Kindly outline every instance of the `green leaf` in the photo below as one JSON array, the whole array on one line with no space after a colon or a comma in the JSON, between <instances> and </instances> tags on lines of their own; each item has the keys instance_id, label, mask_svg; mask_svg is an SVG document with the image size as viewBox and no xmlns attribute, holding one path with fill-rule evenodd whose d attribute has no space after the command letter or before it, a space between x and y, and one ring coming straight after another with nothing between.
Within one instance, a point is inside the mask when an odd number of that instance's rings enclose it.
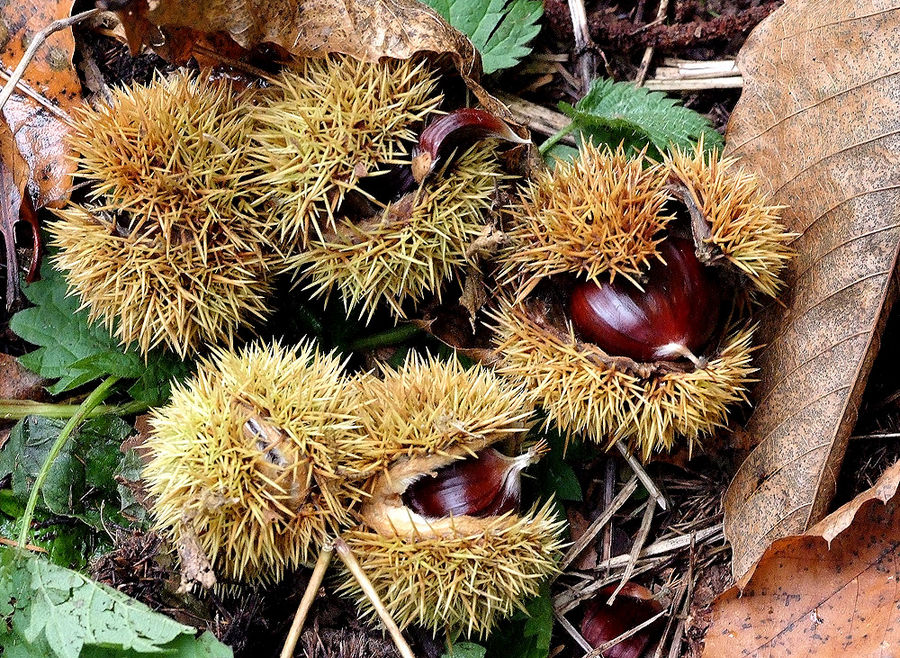
<instances>
[{"instance_id":1,"label":"green leaf","mask_svg":"<svg viewBox=\"0 0 900 658\"><path fill-rule=\"evenodd\" d=\"M195 638L196 630L155 612L146 606L111 588L95 582L76 572L53 565L36 557L3 548L0 552L0 613L6 620L0 627L0 645L4 650L4 656L30 656L69 658L89 657L136 656L151 654L165 654L194 658L232 658L231 650L206 634L199 639Z\"/></svg>"},{"instance_id":2,"label":"green leaf","mask_svg":"<svg viewBox=\"0 0 900 658\"><path fill-rule=\"evenodd\" d=\"M649 91L626 82L614 82L608 79L596 79L587 94L573 106L561 102L560 109L572 118L572 123L552 138L541 148L543 152L556 143L561 136L574 132L579 142L590 142L617 147L621 142L627 151L634 150L639 151L649 144L651 154L658 157L673 145L684 149L690 148L702 138L706 148L722 146L722 137L705 117L683 106L675 99L667 97L661 92Z\"/></svg>"},{"instance_id":3,"label":"green leaf","mask_svg":"<svg viewBox=\"0 0 900 658\"><path fill-rule=\"evenodd\" d=\"M538 23L543 14L543 3L539 0L422 0L440 14L453 26L465 34L481 54L484 73L489 74L502 69L511 68L532 51L528 44L540 30Z\"/></svg>"},{"instance_id":4,"label":"green leaf","mask_svg":"<svg viewBox=\"0 0 900 658\"><path fill-rule=\"evenodd\" d=\"M187 367L171 354L156 350L148 354L146 363L132 344L124 349L102 324L88 322L87 310L78 311L78 297L67 295L67 288L63 275L51 266L49 258L45 258L41 271L42 280L23 286L24 294L35 306L16 313L9 324L12 330L23 339L41 347L19 358L22 365L48 379L59 379L47 389L53 394L58 394L110 375L139 380L130 391L135 399L150 404L162 404L168 397L168 381L173 377L184 377Z\"/></svg>"},{"instance_id":5,"label":"green leaf","mask_svg":"<svg viewBox=\"0 0 900 658\"><path fill-rule=\"evenodd\" d=\"M120 525L129 525L129 519L120 514L121 496L115 476L123 459L119 447L122 441L130 435L132 428L124 421L114 416L101 416L87 421L73 434L52 466L41 493L41 508L55 515L77 518L96 529L102 529L105 522L111 521ZM0 477L11 476L11 488L17 502L25 504L36 476L45 460L50 449L65 424L65 420L30 416L15 425L0 455Z\"/></svg>"},{"instance_id":6,"label":"green leaf","mask_svg":"<svg viewBox=\"0 0 900 658\"><path fill-rule=\"evenodd\" d=\"M553 625L553 609L549 589L549 585L545 583L541 587L540 594L526 603L526 612L517 612L503 627L499 628L491 635L486 654L491 657L516 658L547 658L549 651Z\"/></svg>"},{"instance_id":7,"label":"green leaf","mask_svg":"<svg viewBox=\"0 0 900 658\"><path fill-rule=\"evenodd\" d=\"M477 644L469 642L460 642L453 645L448 651L443 653L441 658L485 658L486 652L486 648Z\"/></svg>"}]
</instances>

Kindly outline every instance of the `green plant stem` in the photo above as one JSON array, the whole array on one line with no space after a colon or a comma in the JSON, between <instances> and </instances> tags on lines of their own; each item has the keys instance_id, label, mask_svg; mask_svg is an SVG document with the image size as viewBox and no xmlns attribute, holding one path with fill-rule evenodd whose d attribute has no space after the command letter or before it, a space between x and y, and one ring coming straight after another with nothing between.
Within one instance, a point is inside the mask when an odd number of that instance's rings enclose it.
<instances>
[{"instance_id":1,"label":"green plant stem","mask_svg":"<svg viewBox=\"0 0 900 658\"><path fill-rule=\"evenodd\" d=\"M357 351L369 350L393 345L404 342L406 340L421 333L422 329L416 325L411 323L401 325L392 329L359 339L351 343L346 347L350 350Z\"/></svg>"},{"instance_id":2,"label":"green plant stem","mask_svg":"<svg viewBox=\"0 0 900 658\"><path fill-rule=\"evenodd\" d=\"M94 409L105 399L120 377L110 376L98 385L82 403L76 412L65 425L50 450L35 480L21 520L21 527L18 544L21 548L27 545L30 525L36 506L39 494L54 462L70 436L76 428L87 416Z\"/></svg>"},{"instance_id":3,"label":"green plant stem","mask_svg":"<svg viewBox=\"0 0 900 658\"><path fill-rule=\"evenodd\" d=\"M0 420L18 420L32 415L60 419L69 419L81 408L81 404L63 404L43 403L26 400L20 400L0 399ZM126 416L143 412L151 407L147 402L134 401L121 405L98 405L83 417L90 418L105 415Z\"/></svg>"},{"instance_id":4,"label":"green plant stem","mask_svg":"<svg viewBox=\"0 0 900 658\"><path fill-rule=\"evenodd\" d=\"M570 124L557 132L542 143L538 148L539 152L542 156L545 155L548 150L558 143L569 134L572 132L572 125Z\"/></svg>"}]
</instances>

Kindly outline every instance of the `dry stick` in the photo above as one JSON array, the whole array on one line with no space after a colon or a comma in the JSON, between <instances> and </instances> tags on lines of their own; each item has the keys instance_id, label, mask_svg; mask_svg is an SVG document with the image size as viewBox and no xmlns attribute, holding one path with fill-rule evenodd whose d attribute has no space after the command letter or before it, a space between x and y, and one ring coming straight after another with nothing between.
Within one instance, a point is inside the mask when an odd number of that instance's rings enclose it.
<instances>
[{"instance_id":1,"label":"dry stick","mask_svg":"<svg viewBox=\"0 0 900 658\"><path fill-rule=\"evenodd\" d=\"M553 135L565 128L571 123L571 119L563 114L509 94L497 93L496 97L507 106L516 121L528 127L531 131L546 135ZM568 134L559 141L575 146L576 142L573 134Z\"/></svg>"},{"instance_id":2,"label":"dry stick","mask_svg":"<svg viewBox=\"0 0 900 658\"><path fill-rule=\"evenodd\" d=\"M25 544L24 548L32 552L41 553L45 553L49 552L45 548L31 544ZM0 544L8 546L15 548L21 545L18 542L8 538L4 537L0 537Z\"/></svg>"},{"instance_id":3,"label":"dry stick","mask_svg":"<svg viewBox=\"0 0 900 658\"><path fill-rule=\"evenodd\" d=\"M644 547L649 533L654 514L655 508L653 501L648 501L645 508L642 522L630 553L630 559L625 568L618 586L607 601L607 605L612 605L616 597L630 578L641 551Z\"/></svg>"},{"instance_id":4,"label":"dry stick","mask_svg":"<svg viewBox=\"0 0 900 658\"><path fill-rule=\"evenodd\" d=\"M560 613L554 612L554 616L563 628L576 642L583 650L590 652L593 648L584 638L576 628Z\"/></svg>"},{"instance_id":5,"label":"dry stick","mask_svg":"<svg viewBox=\"0 0 900 658\"><path fill-rule=\"evenodd\" d=\"M334 548L332 542L326 542L320 553L309 581L297 610L290 630L279 658L291 658L301 633L310 609L332 558Z\"/></svg>"},{"instance_id":6,"label":"dry stick","mask_svg":"<svg viewBox=\"0 0 900 658\"><path fill-rule=\"evenodd\" d=\"M663 511L668 510L668 502L638 461L625 447L621 442L617 442L616 446L619 451L626 460L638 478L647 490L651 498L653 498Z\"/></svg>"},{"instance_id":7,"label":"dry stick","mask_svg":"<svg viewBox=\"0 0 900 658\"><path fill-rule=\"evenodd\" d=\"M646 78L654 52L653 46L648 46L644 52L635 81L636 86L641 86ZM665 18L668 8L669 0L660 0L660 2L656 17L656 22L662 22Z\"/></svg>"},{"instance_id":8,"label":"dry stick","mask_svg":"<svg viewBox=\"0 0 900 658\"><path fill-rule=\"evenodd\" d=\"M582 94L586 94L592 81L596 76L597 65L595 56L592 50L593 46L588 28L585 8L583 0L568 0L568 4L573 27L575 44L576 66L581 85Z\"/></svg>"},{"instance_id":9,"label":"dry stick","mask_svg":"<svg viewBox=\"0 0 900 658\"><path fill-rule=\"evenodd\" d=\"M667 610L663 610L638 625L592 650L585 654L582 658L598 658L605 652L652 624L666 614Z\"/></svg>"},{"instance_id":10,"label":"dry stick","mask_svg":"<svg viewBox=\"0 0 900 658\"><path fill-rule=\"evenodd\" d=\"M693 577L692 568L692 561L689 561L688 573L682 577L681 583L670 607L674 613L679 607L688 590L688 586ZM673 624L678 617L678 613L670 615L663 632L654 652L653 658L661 658L661 652L666 640L671 632Z\"/></svg>"},{"instance_id":11,"label":"dry stick","mask_svg":"<svg viewBox=\"0 0 900 658\"><path fill-rule=\"evenodd\" d=\"M403 658L415 658L414 654L376 592L371 582L365 574L344 540L339 537L334 540L334 548L350 572L357 581L364 593L370 601L384 624L387 628L398 650Z\"/></svg>"},{"instance_id":12,"label":"dry stick","mask_svg":"<svg viewBox=\"0 0 900 658\"><path fill-rule=\"evenodd\" d=\"M4 107L23 75L25 70L35 55L37 50L50 35L58 31L78 23L97 14L101 11L98 7L63 19L59 19L52 22L35 34L21 59L4 87L0 91L0 111Z\"/></svg>"},{"instance_id":13,"label":"dry stick","mask_svg":"<svg viewBox=\"0 0 900 658\"><path fill-rule=\"evenodd\" d=\"M48 99L42 95L24 81L20 79L17 83L16 88L23 94L36 102L52 114L68 125L72 124L71 116L55 105ZM7 81L11 79L12 73L4 67L0 67L0 76Z\"/></svg>"},{"instance_id":14,"label":"dry stick","mask_svg":"<svg viewBox=\"0 0 900 658\"><path fill-rule=\"evenodd\" d=\"M594 521L590 525L568 551L560 563L559 568L562 572L569 566L594 539L599 532L612 518L630 497L637 487L637 479L635 475L623 488L601 515Z\"/></svg>"},{"instance_id":15,"label":"dry stick","mask_svg":"<svg viewBox=\"0 0 900 658\"><path fill-rule=\"evenodd\" d=\"M574 587L563 591L552 600L555 611L562 615L567 614L598 591L619 580L618 574L600 578L579 590ZM669 558L663 557L649 558L642 558L632 574L633 577L658 569Z\"/></svg>"},{"instance_id":16,"label":"dry stick","mask_svg":"<svg viewBox=\"0 0 900 658\"><path fill-rule=\"evenodd\" d=\"M615 462L611 457L605 460L604 489L603 496L604 508L608 508L614 497L614 490L616 479L616 466ZM602 543L602 560L607 560L611 557L612 543L612 525L607 524L604 529L604 533Z\"/></svg>"}]
</instances>

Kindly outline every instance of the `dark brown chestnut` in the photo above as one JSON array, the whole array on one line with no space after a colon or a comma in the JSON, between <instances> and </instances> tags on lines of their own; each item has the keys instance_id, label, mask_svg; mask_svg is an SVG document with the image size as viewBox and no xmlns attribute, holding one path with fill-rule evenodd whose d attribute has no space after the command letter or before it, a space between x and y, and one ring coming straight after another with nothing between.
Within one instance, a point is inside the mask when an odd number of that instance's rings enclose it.
<instances>
[{"instance_id":1,"label":"dark brown chestnut","mask_svg":"<svg viewBox=\"0 0 900 658\"><path fill-rule=\"evenodd\" d=\"M652 593L642 586L632 582L627 582L610 606L606 602L617 586L612 585L602 589L587 605L581 625L581 634L592 647L597 648L648 620L662 610L660 603L654 599ZM603 656L610 658L642 658L651 642L656 640L659 622L655 622L603 652Z\"/></svg>"},{"instance_id":2,"label":"dark brown chestnut","mask_svg":"<svg viewBox=\"0 0 900 658\"><path fill-rule=\"evenodd\" d=\"M679 238L668 238L659 245L659 253L666 263L653 262L640 289L632 282L620 276L613 282L601 286L593 282L580 282L573 290L569 306L571 321L583 338L594 343L613 356L624 356L642 362L688 358L696 364L701 362L695 355L710 338L715 330L719 316L720 296L717 284L696 257L692 242Z\"/></svg>"},{"instance_id":3,"label":"dark brown chestnut","mask_svg":"<svg viewBox=\"0 0 900 658\"><path fill-rule=\"evenodd\" d=\"M472 108L460 108L441 117L426 127L421 133L411 165L412 173L416 181L421 182L436 168L439 162L453 150L463 148L483 139L494 138L522 144L530 141L516 134L508 124L499 117L484 110Z\"/></svg>"},{"instance_id":4,"label":"dark brown chestnut","mask_svg":"<svg viewBox=\"0 0 900 658\"><path fill-rule=\"evenodd\" d=\"M521 471L539 458L546 448L543 442L517 458L509 457L492 448L485 449L473 457L454 462L440 469L435 473L423 476L410 485L403 495L404 503L415 512L428 519L436 519L463 515L479 517L495 516L518 510L521 502Z\"/></svg>"}]
</instances>

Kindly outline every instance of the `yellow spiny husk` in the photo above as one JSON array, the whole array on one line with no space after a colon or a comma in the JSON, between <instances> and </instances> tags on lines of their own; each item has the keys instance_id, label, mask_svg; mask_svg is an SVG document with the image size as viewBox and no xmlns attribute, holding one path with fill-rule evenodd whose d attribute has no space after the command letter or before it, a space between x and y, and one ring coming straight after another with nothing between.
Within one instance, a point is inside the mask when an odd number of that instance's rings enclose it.
<instances>
[{"instance_id":1,"label":"yellow spiny husk","mask_svg":"<svg viewBox=\"0 0 900 658\"><path fill-rule=\"evenodd\" d=\"M484 519L476 531L421 537L387 536L369 531L362 527L345 533L344 537L391 615L401 628L413 623L423 625L436 633L448 629L470 636L485 637L498 621L523 607L524 602L538 593L541 583L557 571L556 564L562 543L560 537L564 523L555 517L551 503L520 516L508 515ZM339 592L355 597L364 613L371 617L374 612L355 580L346 574Z\"/></svg>"},{"instance_id":2,"label":"yellow spiny husk","mask_svg":"<svg viewBox=\"0 0 900 658\"><path fill-rule=\"evenodd\" d=\"M578 341L570 324L565 332L553 328L539 318L540 312L528 300L516 304L505 299L494 316L496 323L496 346L503 359L497 372L524 386L532 400L546 411L548 424L553 421L567 434L580 433L595 442L611 446L619 440L625 441L646 460L654 453L672 449L677 435L685 436L690 446L725 423L729 407L746 400L747 387L755 370L751 360L753 328L732 328L711 356L705 368L643 375L626 371L610 363L606 354L595 345Z\"/></svg>"},{"instance_id":3,"label":"yellow spiny husk","mask_svg":"<svg viewBox=\"0 0 900 658\"><path fill-rule=\"evenodd\" d=\"M349 521L349 511L360 495L341 471L338 444L360 436L360 429L351 411L357 406L337 355L319 353L311 343L291 348L274 345L251 344L239 353L218 350L212 359L201 361L197 374L187 384L175 387L169 405L153 412L153 434L146 444L153 456L142 475L153 498L152 511L156 524L176 544L194 535L219 576L227 581L279 581L285 572L309 561L327 536ZM263 443L247 435L247 423L252 420L269 429L279 438Z\"/></svg>"},{"instance_id":4,"label":"yellow spiny husk","mask_svg":"<svg viewBox=\"0 0 900 658\"><path fill-rule=\"evenodd\" d=\"M573 273L589 280L610 280L617 274L634 279L656 255L656 246L661 239L660 234L674 217L661 211L668 198L665 189L666 178L661 167L626 155L622 148L614 150L589 144L583 147L579 158L570 163L560 161L554 170L539 173L523 191L519 201L508 210L511 219L510 246L503 254L500 279L509 282L514 279L524 281L520 293L525 296L541 279L560 273Z\"/></svg>"},{"instance_id":5,"label":"yellow spiny husk","mask_svg":"<svg viewBox=\"0 0 900 658\"><path fill-rule=\"evenodd\" d=\"M65 272L70 289L79 294L92 319L103 321L124 342L135 341L143 353L163 343L183 356L205 343L230 342L236 330L268 312L264 300L269 291L267 270L272 257L266 252L264 239L269 229L251 208L257 192L245 182L248 164L242 156L250 128L245 112L250 93L237 93L228 82L195 77L186 72L150 84L114 90L111 105L76 110L70 143L78 166L77 175L91 182L87 205L72 204L56 213L59 219L48 227L54 243L60 250L54 261Z\"/></svg>"},{"instance_id":6,"label":"yellow spiny husk","mask_svg":"<svg viewBox=\"0 0 900 658\"><path fill-rule=\"evenodd\" d=\"M258 244L245 251L228 241L217 245L213 240L199 248L195 241L167 245L162 231L135 231L128 235L119 235L116 230L118 223L99 212L71 203L67 208L56 211L58 220L47 225L53 245L60 248L53 261L65 273L69 289L78 294L92 321L100 321L124 343L135 342L144 355L155 346L166 345L185 358L194 349L208 343L230 343L236 331L256 319L262 319L270 312L266 302L270 289L266 268L260 263L263 257ZM171 226L187 238L193 230L182 226L179 219L172 219Z\"/></svg>"},{"instance_id":7,"label":"yellow spiny husk","mask_svg":"<svg viewBox=\"0 0 900 658\"><path fill-rule=\"evenodd\" d=\"M786 231L779 221L782 206L768 204L756 176L739 168L737 160L723 157L716 151L704 152L702 141L693 152L676 149L666 157L664 164L670 178L681 183L689 190L710 227L711 235L705 239L735 267L748 278L759 292L769 296L776 296L783 283L779 277L792 253L789 244L797 235Z\"/></svg>"},{"instance_id":8,"label":"yellow spiny husk","mask_svg":"<svg viewBox=\"0 0 900 658\"><path fill-rule=\"evenodd\" d=\"M445 458L443 465L464 455L471 455L499 441L524 437L533 424L533 403L526 400L522 388L496 376L494 372L480 365L465 369L457 360L445 361L411 355L399 370L382 367L382 379L368 375L353 380L360 397L367 402L358 409L359 421L363 429L362 438L348 437L351 443L341 447L347 469L363 475L373 475L384 471L397 461L438 455Z\"/></svg>"},{"instance_id":9,"label":"yellow spiny husk","mask_svg":"<svg viewBox=\"0 0 900 658\"><path fill-rule=\"evenodd\" d=\"M366 488L370 493L359 513L362 524L344 536L390 613L401 627L416 622L437 631L449 629L482 636L487 634L498 619L508 615L536 592L542 581L555 572L563 523L554 518L552 504L522 515L511 513L490 517L462 516L428 520L406 506L401 496L415 480L506 439L520 437L530 428L532 407L519 390L480 365L466 371L459 363L413 357L398 371L384 370L384 379L359 379L363 439L349 443L341 451L350 471L373 474ZM346 574L340 590L356 597L365 611L373 613L355 581Z\"/></svg>"},{"instance_id":10,"label":"yellow spiny husk","mask_svg":"<svg viewBox=\"0 0 900 658\"><path fill-rule=\"evenodd\" d=\"M275 78L275 88L253 112L256 125L251 155L262 172L256 181L268 188L258 198L257 203L273 207L278 220L278 239L288 247L295 245L304 246L311 233L321 238L324 231L336 228L336 212L347 190L354 188L360 178L391 165L410 161L409 147L426 117L436 110L442 99L436 91L436 78L425 62L386 60L379 63L362 62L349 57L333 56L321 59L307 57Z\"/></svg>"},{"instance_id":11,"label":"yellow spiny husk","mask_svg":"<svg viewBox=\"0 0 900 658\"><path fill-rule=\"evenodd\" d=\"M157 224L166 243L181 241L181 230L198 236L219 224L240 250L252 250L268 229L250 206L261 191L246 183L249 162L243 157L252 127L247 110L252 101L251 91L239 92L226 80L209 80L208 75L177 72L166 78L159 77L151 84L114 89L111 104L76 109L73 115L74 128L68 140L78 166L77 176L90 181L89 204L101 211L124 212L134 218L135 229L149 223Z\"/></svg>"},{"instance_id":12,"label":"yellow spiny husk","mask_svg":"<svg viewBox=\"0 0 900 658\"><path fill-rule=\"evenodd\" d=\"M491 143L470 149L427 180L422 187L385 208L381 215L358 224L345 220L338 220L336 229L311 238L307 249L287 259L286 269L307 280L306 287L317 297L338 289L346 310L358 309L360 317L370 318L380 303L386 303L396 318L405 318L403 303L409 301L417 302L430 292L440 293L441 285L471 261L465 252L487 224L498 184L503 177Z\"/></svg>"}]
</instances>

